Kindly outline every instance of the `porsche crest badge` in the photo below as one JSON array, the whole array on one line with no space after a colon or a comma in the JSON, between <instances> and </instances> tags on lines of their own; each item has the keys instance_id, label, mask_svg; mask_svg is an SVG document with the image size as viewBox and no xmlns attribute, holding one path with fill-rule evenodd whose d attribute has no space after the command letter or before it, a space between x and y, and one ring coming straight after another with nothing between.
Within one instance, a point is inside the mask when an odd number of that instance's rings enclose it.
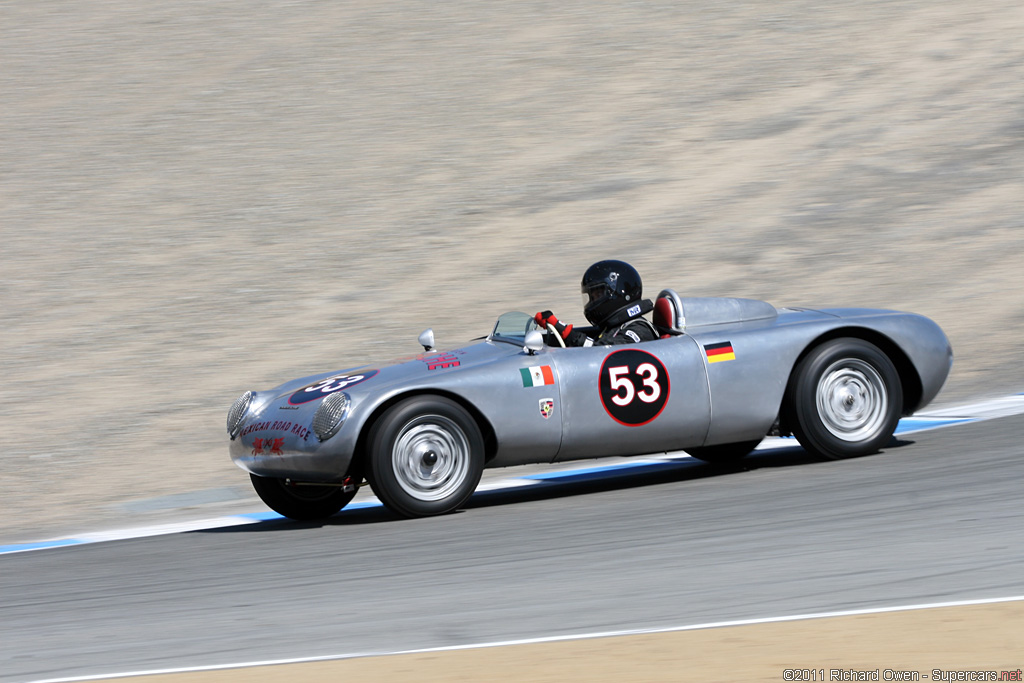
<instances>
[{"instance_id":1,"label":"porsche crest badge","mask_svg":"<svg viewBox=\"0 0 1024 683\"><path fill-rule=\"evenodd\" d=\"M545 419L550 418L553 413L554 407L554 400L550 398L539 399L539 407L541 416Z\"/></svg>"}]
</instances>

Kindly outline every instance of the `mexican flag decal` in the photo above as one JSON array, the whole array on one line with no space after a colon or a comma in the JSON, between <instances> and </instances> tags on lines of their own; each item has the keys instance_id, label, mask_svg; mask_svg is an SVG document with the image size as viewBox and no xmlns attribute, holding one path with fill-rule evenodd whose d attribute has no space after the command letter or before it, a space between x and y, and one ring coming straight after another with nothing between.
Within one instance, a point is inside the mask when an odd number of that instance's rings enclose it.
<instances>
[{"instance_id":1,"label":"mexican flag decal","mask_svg":"<svg viewBox=\"0 0 1024 683\"><path fill-rule=\"evenodd\" d=\"M553 385L555 382L553 373L550 366L536 366L520 369L521 376L524 387L532 387L548 385Z\"/></svg>"}]
</instances>

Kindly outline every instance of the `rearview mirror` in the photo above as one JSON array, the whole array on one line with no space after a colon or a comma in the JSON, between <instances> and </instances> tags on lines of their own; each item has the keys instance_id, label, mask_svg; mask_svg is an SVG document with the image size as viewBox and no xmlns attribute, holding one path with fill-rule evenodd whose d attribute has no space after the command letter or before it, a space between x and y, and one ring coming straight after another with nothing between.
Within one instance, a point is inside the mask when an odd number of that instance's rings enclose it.
<instances>
[{"instance_id":1,"label":"rearview mirror","mask_svg":"<svg viewBox=\"0 0 1024 683\"><path fill-rule=\"evenodd\" d=\"M434 334L432 328L428 328L419 335L418 340L419 344L421 344L427 352L434 350Z\"/></svg>"},{"instance_id":2,"label":"rearview mirror","mask_svg":"<svg viewBox=\"0 0 1024 683\"><path fill-rule=\"evenodd\" d=\"M544 343L543 336L540 331L535 329L527 332L524 339L525 345L525 349L530 355L534 355L538 351L544 348Z\"/></svg>"}]
</instances>

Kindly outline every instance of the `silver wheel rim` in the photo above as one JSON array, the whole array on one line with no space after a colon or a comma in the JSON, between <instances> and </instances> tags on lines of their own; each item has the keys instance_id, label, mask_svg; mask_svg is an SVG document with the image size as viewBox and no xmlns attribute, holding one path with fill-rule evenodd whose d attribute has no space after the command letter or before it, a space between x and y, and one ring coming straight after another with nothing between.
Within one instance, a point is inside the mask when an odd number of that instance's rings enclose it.
<instances>
[{"instance_id":1,"label":"silver wheel rim","mask_svg":"<svg viewBox=\"0 0 1024 683\"><path fill-rule=\"evenodd\" d=\"M421 501L437 501L448 497L463 484L470 469L470 447L465 433L454 421L438 415L416 417L402 428L392 450L392 461L397 482L406 493Z\"/></svg>"},{"instance_id":2,"label":"silver wheel rim","mask_svg":"<svg viewBox=\"0 0 1024 683\"><path fill-rule=\"evenodd\" d=\"M824 426L835 437L848 442L862 442L875 436L884 424L888 410L888 396L885 384L879 372L867 362L857 359L842 359L831 364L823 373L818 383L816 395L817 410Z\"/></svg>"}]
</instances>

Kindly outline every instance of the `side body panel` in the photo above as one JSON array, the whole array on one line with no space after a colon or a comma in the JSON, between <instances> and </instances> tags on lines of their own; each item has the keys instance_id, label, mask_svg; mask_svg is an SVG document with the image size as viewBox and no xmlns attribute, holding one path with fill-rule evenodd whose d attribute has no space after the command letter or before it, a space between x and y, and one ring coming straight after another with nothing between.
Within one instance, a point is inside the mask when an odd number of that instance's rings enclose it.
<instances>
[{"instance_id":1,"label":"side body panel","mask_svg":"<svg viewBox=\"0 0 1024 683\"><path fill-rule=\"evenodd\" d=\"M703 443L710 418L710 405L706 372L700 351L692 338L683 335L661 340L626 346L561 349L550 352L560 377L563 418L563 442L556 458L560 461L611 455L632 455L673 450ZM601 389L602 377L605 384L604 395ZM650 368L658 368L656 378Z\"/></svg>"},{"instance_id":2,"label":"side body panel","mask_svg":"<svg viewBox=\"0 0 1024 683\"><path fill-rule=\"evenodd\" d=\"M815 338L826 333L839 319L811 311L782 313L778 318L731 324L710 325L688 330L700 348L707 368L712 410L711 423L704 446L760 439L768 433L777 417L791 372L800 354Z\"/></svg>"},{"instance_id":3,"label":"side body panel","mask_svg":"<svg viewBox=\"0 0 1024 683\"><path fill-rule=\"evenodd\" d=\"M494 457L488 461L488 467L525 463L552 462L562 441L563 406L560 396L564 379L554 366L553 355L546 349L532 355L513 345L501 342L485 342L486 346L493 347L498 356L489 362L438 378L437 387L459 397L474 407L486 419L494 433L497 447Z\"/></svg>"}]
</instances>

